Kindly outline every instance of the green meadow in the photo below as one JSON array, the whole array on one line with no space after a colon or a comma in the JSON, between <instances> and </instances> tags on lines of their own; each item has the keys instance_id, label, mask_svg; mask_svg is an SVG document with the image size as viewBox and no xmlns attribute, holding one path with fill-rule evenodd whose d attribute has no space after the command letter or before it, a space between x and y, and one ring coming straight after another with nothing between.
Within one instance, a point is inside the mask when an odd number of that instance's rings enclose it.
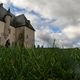
<instances>
[{"instance_id":1,"label":"green meadow","mask_svg":"<svg viewBox=\"0 0 80 80\"><path fill-rule=\"evenodd\" d=\"M80 80L80 50L76 48L72 49L66 49L50 48L38 48L28 49L20 48L16 47L10 48L1 47L0 50L0 80Z\"/></svg>"}]
</instances>

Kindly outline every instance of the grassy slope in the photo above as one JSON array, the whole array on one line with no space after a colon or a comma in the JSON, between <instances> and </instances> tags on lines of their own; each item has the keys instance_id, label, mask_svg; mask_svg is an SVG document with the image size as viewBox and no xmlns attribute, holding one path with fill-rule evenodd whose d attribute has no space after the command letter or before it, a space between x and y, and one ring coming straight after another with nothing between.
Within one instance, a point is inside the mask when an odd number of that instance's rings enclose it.
<instances>
[{"instance_id":1,"label":"grassy slope","mask_svg":"<svg viewBox=\"0 0 80 80\"><path fill-rule=\"evenodd\" d=\"M0 48L0 80L80 80L80 50L78 49L28 49L12 48Z\"/></svg>"}]
</instances>

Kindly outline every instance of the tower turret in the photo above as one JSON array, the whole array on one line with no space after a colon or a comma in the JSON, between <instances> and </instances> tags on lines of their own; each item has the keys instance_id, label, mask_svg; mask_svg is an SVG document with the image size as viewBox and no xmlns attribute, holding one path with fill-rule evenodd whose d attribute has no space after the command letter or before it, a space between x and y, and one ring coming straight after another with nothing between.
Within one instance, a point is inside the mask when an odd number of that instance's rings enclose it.
<instances>
[{"instance_id":1,"label":"tower turret","mask_svg":"<svg viewBox=\"0 0 80 80\"><path fill-rule=\"evenodd\" d=\"M5 16L4 17L5 24L4 27L4 35L5 39L9 36L9 32L10 28L9 30L10 26L11 17L12 17L10 12L10 8L9 8Z\"/></svg>"},{"instance_id":2,"label":"tower turret","mask_svg":"<svg viewBox=\"0 0 80 80\"><path fill-rule=\"evenodd\" d=\"M3 7L3 3L0 3L0 7Z\"/></svg>"}]
</instances>

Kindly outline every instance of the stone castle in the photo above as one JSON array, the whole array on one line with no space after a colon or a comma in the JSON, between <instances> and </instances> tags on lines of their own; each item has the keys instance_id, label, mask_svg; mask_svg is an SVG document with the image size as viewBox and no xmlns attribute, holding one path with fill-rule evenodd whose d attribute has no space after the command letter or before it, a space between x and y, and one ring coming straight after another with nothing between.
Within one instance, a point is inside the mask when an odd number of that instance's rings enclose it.
<instances>
[{"instance_id":1,"label":"stone castle","mask_svg":"<svg viewBox=\"0 0 80 80\"><path fill-rule=\"evenodd\" d=\"M3 3L1 3L0 6L0 45L5 46L5 44L9 41L10 42L10 46L14 45L15 44L16 44L23 47L28 48L34 47L35 41L34 37L35 39L35 31L33 27L30 22L30 20L27 20L27 19L24 14L17 16L16 16L10 12L10 9L6 10L3 6Z\"/></svg>"}]
</instances>

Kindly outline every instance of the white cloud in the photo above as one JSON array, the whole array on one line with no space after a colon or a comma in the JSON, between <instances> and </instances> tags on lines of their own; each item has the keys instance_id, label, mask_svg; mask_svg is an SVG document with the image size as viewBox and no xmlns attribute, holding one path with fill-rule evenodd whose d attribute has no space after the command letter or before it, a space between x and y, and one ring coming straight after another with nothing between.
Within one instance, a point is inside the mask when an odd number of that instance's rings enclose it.
<instances>
[{"instance_id":1,"label":"white cloud","mask_svg":"<svg viewBox=\"0 0 80 80\"><path fill-rule=\"evenodd\" d=\"M7 3L7 0L0 0L0 3Z\"/></svg>"},{"instance_id":2,"label":"white cloud","mask_svg":"<svg viewBox=\"0 0 80 80\"><path fill-rule=\"evenodd\" d=\"M71 26L67 26L67 27L63 29L63 31L69 39L75 39L80 37L80 25L75 26L69 25Z\"/></svg>"},{"instance_id":3,"label":"white cloud","mask_svg":"<svg viewBox=\"0 0 80 80\"><path fill-rule=\"evenodd\" d=\"M70 18L75 16L75 17L79 15L80 15L80 10L79 12L80 7L79 0L74 1L76 0L18 0L20 1L16 0L11 0L12 3L17 6L22 8L23 6L24 8L28 7L38 12L47 17L60 16L66 16Z\"/></svg>"}]
</instances>

